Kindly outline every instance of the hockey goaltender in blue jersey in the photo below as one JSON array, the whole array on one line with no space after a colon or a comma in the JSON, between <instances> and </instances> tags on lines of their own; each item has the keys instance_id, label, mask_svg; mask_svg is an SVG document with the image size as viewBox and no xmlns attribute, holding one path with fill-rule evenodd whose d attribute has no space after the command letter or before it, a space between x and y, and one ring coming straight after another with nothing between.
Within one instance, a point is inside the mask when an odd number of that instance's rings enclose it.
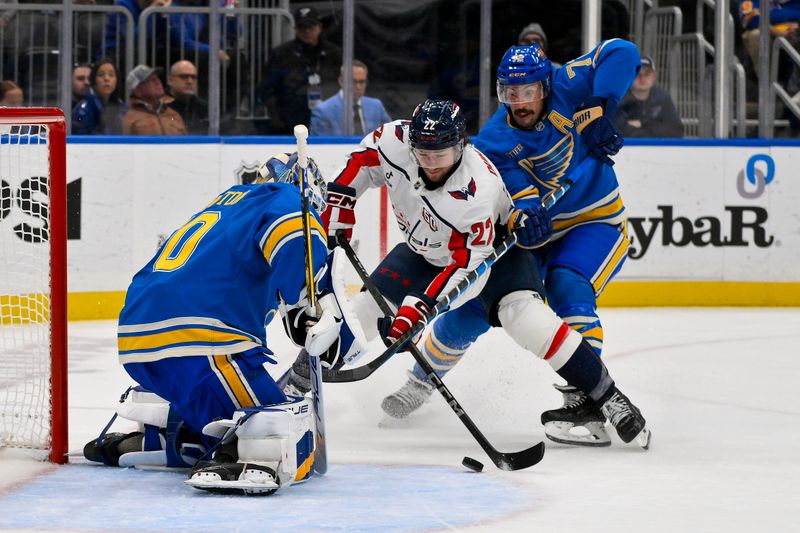
<instances>
[{"instance_id":1,"label":"hockey goaltender in blue jersey","mask_svg":"<svg viewBox=\"0 0 800 533\"><path fill-rule=\"evenodd\" d=\"M576 108L592 96L608 99L605 116L612 117L617 105L630 86L638 71L640 60L637 48L625 40L613 39L601 43L590 52L552 71L552 84L545 116L532 130L519 129L513 126L506 108L502 105L481 130L474 144L488 156L500 171L507 188L515 201L541 196L560 186L567 177L576 182L572 189L550 211L553 220L554 238L560 237L569 228L592 221L599 221L616 226L625 220L625 210L618 188L618 182L612 167L590 157L573 121Z\"/></svg>"},{"instance_id":2,"label":"hockey goaltender in blue jersey","mask_svg":"<svg viewBox=\"0 0 800 533\"><path fill-rule=\"evenodd\" d=\"M280 183L237 185L225 191L171 235L158 252L135 276L129 288L119 322L119 355L121 363L146 362L177 356L237 353L266 345L265 324L269 322L278 309L278 294L288 304L297 303L306 285L302 259L304 255L299 190L291 185ZM325 263L328 249L318 214L314 213L312 229L314 268L317 272Z\"/></svg>"}]
</instances>

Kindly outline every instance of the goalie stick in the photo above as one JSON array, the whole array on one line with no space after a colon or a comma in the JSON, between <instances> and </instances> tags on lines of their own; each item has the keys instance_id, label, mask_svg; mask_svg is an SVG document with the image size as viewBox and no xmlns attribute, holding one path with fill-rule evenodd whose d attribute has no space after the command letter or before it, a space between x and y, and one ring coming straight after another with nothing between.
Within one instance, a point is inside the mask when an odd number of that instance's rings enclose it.
<instances>
[{"instance_id":1,"label":"goalie stick","mask_svg":"<svg viewBox=\"0 0 800 533\"><path fill-rule=\"evenodd\" d=\"M371 361L359 367L347 369L340 369L334 372L325 373L324 380L331 383L342 383L362 380L367 378L391 358L399 349L402 345L415 336L431 321L440 314L501 257L516 244L516 234L512 233L499 245L492 252L486 259L472 271L455 287L441 299L417 325L399 338L380 355ZM347 255L351 261L365 286L375 299L384 314L388 314L375 294L380 295L366 271L350 246L343 246L347 243L343 232L337 232L337 243L344 248ZM542 204L545 209L549 210L567 193L574 183L572 179L566 179L560 187L549 192L542 199ZM582 163L576 171L586 170L587 163Z\"/></svg>"},{"instance_id":2,"label":"goalie stick","mask_svg":"<svg viewBox=\"0 0 800 533\"><path fill-rule=\"evenodd\" d=\"M311 233L311 219L307 168L308 164L307 153L307 145L308 129L303 125L293 127L297 145L298 165L300 172L299 181L301 196L302 229L304 238L306 286L309 303L308 316L317 317L317 309L316 288L313 264ZM309 362L313 409L316 429L315 431L314 472L323 475L327 472L327 455L326 436L324 422L324 407L322 387L322 371L320 358L309 354Z\"/></svg>"},{"instance_id":3,"label":"goalie stick","mask_svg":"<svg viewBox=\"0 0 800 533\"><path fill-rule=\"evenodd\" d=\"M545 449L544 443L540 442L534 446L518 452L501 452L492 446L455 398L439 376L438 376L415 344L411 341L408 346L409 351L450 407L455 413L484 451L499 469L509 471L524 469L534 465L542 460ZM337 235L337 243L343 248L358 274L364 282L368 290L384 314L389 316L393 314L386 301L371 281L364 267L344 235L343 230L338 230Z\"/></svg>"}]
</instances>

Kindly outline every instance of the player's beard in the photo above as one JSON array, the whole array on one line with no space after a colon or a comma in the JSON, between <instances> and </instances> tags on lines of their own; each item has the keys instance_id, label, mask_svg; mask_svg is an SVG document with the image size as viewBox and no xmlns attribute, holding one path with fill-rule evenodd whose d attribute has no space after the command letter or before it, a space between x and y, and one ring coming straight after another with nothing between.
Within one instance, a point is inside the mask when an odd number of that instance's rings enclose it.
<instances>
[{"instance_id":1,"label":"player's beard","mask_svg":"<svg viewBox=\"0 0 800 533\"><path fill-rule=\"evenodd\" d=\"M521 108L513 109L512 114L514 119L519 126L525 129L533 128L535 124L540 118L542 106L537 109L531 105L531 107L526 106Z\"/></svg>"}]
</instances>

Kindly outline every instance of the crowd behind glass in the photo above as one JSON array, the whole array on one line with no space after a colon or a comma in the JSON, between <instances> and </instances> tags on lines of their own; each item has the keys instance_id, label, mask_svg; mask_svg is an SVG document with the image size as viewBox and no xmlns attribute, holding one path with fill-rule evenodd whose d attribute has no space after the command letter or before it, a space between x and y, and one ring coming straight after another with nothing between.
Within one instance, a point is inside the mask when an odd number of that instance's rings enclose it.
<instances>
[{"instance_id":1,"label":"crowd behind glass","mask_svg":"<svg viewBox=\"0 0 800 533\"><path fill-rule=\"evenodd\" d=\"M341 6L339 2L291 2L294 37L256 57L231 39L248 31L237 18L221 15L220 86L226 96L251 86L249 97L224 98L220 111L219 132L224 135L290 135L294 124L307 124L312 135L338 136L344 133L343 120L352 120L352 131L359 136L394 118L409 117L416 103L428 97L450 98L462 105L471 134L479 130L478 107L480 53L478 47L479 12L475 6L453 0L419 0L401 2L359 3L356 13L355 45L352 74L353 110L344 112L343 89ZM154 44L151 64L140 64L125 73L118 48L124 28L116 16L106 17L103 28L87 29L106 36L89 61L76 63L72 69L71 133L77 135L205 135L209 132L208 75L209 15L168 14L150 18L142 29L137 18L149 6L189 7L207 4L200 0L75 0L76 4L117 5L132 12L136 38L143 30ZM547 3L547 9L540 9L542 2L493 2L491 69L508 45L538 43L557 66L581 55L581 0ZM658 84L659 67L650 56L643 55L641 72L619 107L614 121L626 137L683 137L680 115L666 90ZM0 36L3 47L0 107L32 105L26 98L26 65L19 46L32 31L15 22L14 4L24 4L26 0L0 0ZM758 2L730 0L731 10L738 22L734 52L748 71L747 102L757 109ZM771 33L797 44L800 0L773 0ZM602 16L602 38L631 38L627 1L604 0ZM800 76L792 64L781 65L781 78L800 104ZM697 0L660 1L658 5L674 5L692 14ZM789 126L775 136L798 136L800 124L787 112ZM222 7L255 5L260 0L217 0ZM50 62L53 74L58 71L58 61Z\"/></svg>"}]
</instances>

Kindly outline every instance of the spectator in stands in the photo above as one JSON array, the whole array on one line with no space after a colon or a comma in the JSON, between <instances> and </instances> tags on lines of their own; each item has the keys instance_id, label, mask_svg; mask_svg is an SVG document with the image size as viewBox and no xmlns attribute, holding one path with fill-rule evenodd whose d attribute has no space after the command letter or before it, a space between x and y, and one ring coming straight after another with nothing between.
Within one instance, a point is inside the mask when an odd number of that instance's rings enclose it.
<instances>
[{"instance_id":1,"label":"spectator in stands","mask_svg":"<svg viewBox=\"0 0 800 533\"><path fill-rule=\"evenodd\" d=\"M198 83L198 74L197 69L191 61L185 60L179 60L171 66L167 82L169 93L175 100L169 105L180 114L187 128L188 134L199 135L204 135L208 134L209 119L207 102L197 97Z\"/></svg>"},{"instance_id":2,"label":"spectator in stands","mask_svg":"<svg viewBox=\"0 0 800 533\"><path fill-rule=\"evenodd\" d=\"M641 68L630 89L618 106L614 119L616 127L624 137L654 137L667 138L683 136L682 122L676 108L668 93L656 86L657 77L655 65L652 58L644 55L641 59Z\"/></svg>"},{"instance_id":3,"label":"spectator in stands","mask_svg":"<svg viewBox=\"0 0 800 533\"><path fill-rule=\"evenodd\" d=\"M129 108L123 118L123 133L127 135L185 135L187 131L183 120L179 114L169 106L173 98L165 94L163 86L156 70L146 65L137 65L128 75L126 79L126 91L130 96Z\"/></svg>"},{"instance_id":4,"label":"spectator in stands","mask_svg":"<svg viewBox=\"0 0 800 533\"><path fill-rule=\"evenodd\" d=\"M532 22L522 29L518 37L518 45L523 46L531 45L535 43L539 45L544 53L548 55L548 42L547 37L541 25L536 22ZM556 68L560 67L561 63L556 63L551 61Z\"/></svg>"},{"instance_id":5,"label":"spectator in stands","mask_svg":"<svg viewBox=\"0 0 800 533\"><path fill-rule=\"evenodd\" d=\"M87 64L77 64L73 66L72 75L72 110L86 97L91 85L90 80L91 67Z\"/></svg>"},{"instance_id":6,"label":"spectator in stands","mask_svg":"<svg viewBox=\"0 0 800 533\"><path fill-rule=\"evenodd\" d=\"M118 64L123 64L127 31L127 19L120 14L115 13L109 15L106 25L103 42L104 46L99 48L97 57L110 57ZM155 43L156 49L155 65L162 65L162 61L166 54L166 46L170 42L169 35L170 29L168 23L169 15L158 15L148 19L147 30L148 44ZM139 24L139 18L144 9L152 6L169 7L173 0L114 0L114 5L126 8L131 14L133 18L133 36L134 48L138 46Z\"/></svg>"},{"instance_id":7,"label":"spectator in stands","mask_svg":"<svg viewBox=\"0 0 800 533\"><path fill-rule=\"evenodd\" d=\"M269 127L264 128L262 124L256 125L263 133L280 134L290 134L296 124L310 125L311 109L320 102L326 94L331 95L336 91L335 81L338 76L342 57L340 48L335 45L321 39L323 26L318 14L314 9L304 7L295 11L295 39L279 46L270 52L265 80L257 92L257 100L266 107L270 120Z\"/></svg>"},{"instance_id":8,"label":"spectator in stands","mask_svg":"<svg viewBox=\"0 0 800 533\"><path fill-rule=\"evenodd\" d=\"M786 37L796 48L800 40L800 0L770 0L772 3L770 13L770 32L773 38L778 37ZM739 15L742 28L742 40L753 65L759 65L759 45L760 33L759 29L761 0L739 0Z\"/></svg>"},{"instance_id":9,"label":"spectator in stands","mask_svg":"<svg viewBox=\"0 0 800 533\"><path fill-rule=\"evenodd\" d=\"M24 95L22 89L14 82L9 80L0 81L0 107L24 107Z\"/></svg>"},{"instance_id":10,"label":"spectator in stands","mask_svg":"<svg viewBox=\"0 0 800 533\"><path fill-rule=\"evenodd\" d=\"M89 78L91 86L85 98L72 111L72 133L82 135L117 135L122 133L122 116L125 108L123 99L119 73L113 62L107 57L98 62L92 67Z\"/></svg>"},{"instance_id":11,"label":"spectator in stands","mask_svg":"<svg viewBox=\"0 0 800 533\"><path fill-rule=\"evenodd\" d=\"M391 120L382 103L379 99L365 96L368 79L368 70L366 65L358 60L353 60L353 81L352 85L353 99L353 113L349 114L352 118L354 135L362 136ZM343 93L341 89L337 94L323 101L312 109L310 135L327 135L338 136L344 134L343 113ZM338 83L341 88L344 83L344 67L341 67Z\"/></svg>"},{"instance_id":12,"label":"spectator in stands","mask_svg":"<svg viewBox=\"0 0 800 533\"><path fill-rule=\"evenodd\" d=\"M523 28L518 37L518 45L523 46L527 46L537 42L545 53L548 51L548 44L545 32L540 24L536 22L532 22Z\"/></svg>"}]
</instances>

